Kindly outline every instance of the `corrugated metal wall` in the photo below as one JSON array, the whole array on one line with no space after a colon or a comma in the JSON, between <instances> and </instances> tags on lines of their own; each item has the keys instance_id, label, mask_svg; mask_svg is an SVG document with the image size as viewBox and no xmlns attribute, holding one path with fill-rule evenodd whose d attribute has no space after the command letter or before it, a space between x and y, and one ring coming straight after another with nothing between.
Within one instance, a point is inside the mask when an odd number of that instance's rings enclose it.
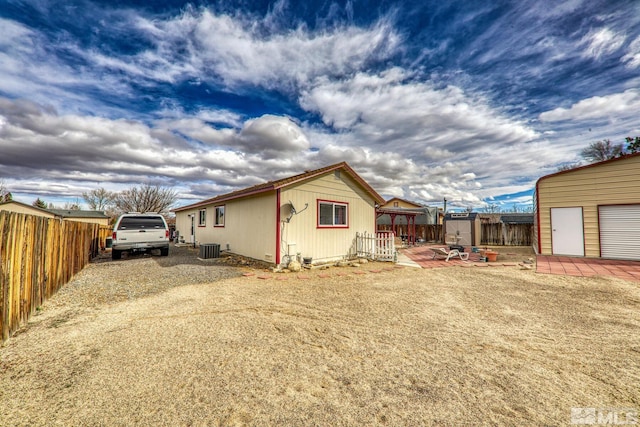
<instances>
[{"instance_id":1,"label":"corrugated metal wall","mask_svg":"<svg viewBox=\"0 0 640 427\"><path fill-rule=\"evenodd\" d=\"M600 236L598 212L598 206L621 204L640 204L640 188L637 184L640 180L640 156L631 156L541 178L538 182L537 192L540 226L540 254L552 254L552 248L550 218L550 209L556 207L582 207L584 214L583 220L584 228L585 256L590 257L600 257Z\"/></svg>"}]
</instances>

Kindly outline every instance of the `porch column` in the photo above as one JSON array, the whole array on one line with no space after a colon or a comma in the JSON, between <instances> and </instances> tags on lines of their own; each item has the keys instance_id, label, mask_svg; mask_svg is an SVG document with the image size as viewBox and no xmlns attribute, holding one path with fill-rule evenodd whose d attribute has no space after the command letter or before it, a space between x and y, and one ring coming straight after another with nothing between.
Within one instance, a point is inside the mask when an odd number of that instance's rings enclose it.
<instances>
[{"instance_id":1,"label":"porch column","mask_svg":"<svg viewBox=\"0 0 640 427\"><path fill-rule=\"evenodd\" d=\"M391 214L393 213L389 214L391 219L391 230L393 233L395 238L396 235L395 228L395 214Z\"/></svg>"}]
</instances>

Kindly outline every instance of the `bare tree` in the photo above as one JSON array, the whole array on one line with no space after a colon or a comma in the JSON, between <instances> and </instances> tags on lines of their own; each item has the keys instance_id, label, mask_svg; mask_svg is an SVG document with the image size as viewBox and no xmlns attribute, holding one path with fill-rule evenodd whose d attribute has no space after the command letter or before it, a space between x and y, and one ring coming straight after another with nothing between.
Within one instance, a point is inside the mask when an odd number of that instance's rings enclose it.
<instances>
[{"instance_id":1,"label":"bare tree","mask_svg":"<svg viewBox=\"0 0 640 427\"><path fill-rule=\"evenodd\" d=\"M13 198L11 192L9 191L4 179L0 179L0 203L5 202L7 202L13 200Z\"/></svg>"},{"instance_id":2,"label":"bare tree","mask_svg":"<svg viewBox=\"0 0 640 427\"><path fill-rule=\"evenodd\" d=\"M75 203L68 203L70 202L65 203L65 204L62 209L67 210L81 210L81 207L77 200L76 201Z\"/></svg>"},{"instance_id":3,"label":"bare tree","mask_svg":"<svg viewBox=\"0 0 640 427\"><path fill-rule=\"evenodd\" d=\"M560 172L569 170L577 168L583 165L579 162L574 162L576 163L570 163L564 164L560 166L557 168L557 172Z\"/></svg>"},{"instance_id":4,"label":"bare tree","mask_svg":"<svg viewBox=\"0 0 640 427\"><path fill-rule=\"evenodd\" d=\"M176 191L169 187L155 186L145 184L139 187L133 187L117 194L114 200L116 209L121 212L155 212L162 213L166 212L174 205L177 200L178 196Z\"/></svg>"},{"instance_id":5,"label":"bare tree","mask_svg":"<svg viewBox=\"0 0 640 427\"><path fill-rule=\"evenodd\" d=\"M484 212L487 213L499 213L501 210L499 205L497 204L490 204L484 207Z\"/></svg>"},{"instance_id":6,"label":"bare tree","mask_svg":"<svg viewBox=\"0 0 640 427\"><path fill-rule=\"evenodd\" d=\"M114 200L117 194L110 192L103 188L99 188L87 192L83 192L82 195L90 210L102 211L106 211L114 205Z\"/></svg>"},{"instance_id":7,"label":"bare tree","mask_svg":"<svg viewBox=\"0 0 640 427\"><path fill-rule=\"evenodd\" d=\"M581 151L581 156L588 161L592 162L597 162L616 158L626 153L623 144L612 144L610 140L606 139L598 142L592 143L586 148Z\"/></svg>"}]
</instances>

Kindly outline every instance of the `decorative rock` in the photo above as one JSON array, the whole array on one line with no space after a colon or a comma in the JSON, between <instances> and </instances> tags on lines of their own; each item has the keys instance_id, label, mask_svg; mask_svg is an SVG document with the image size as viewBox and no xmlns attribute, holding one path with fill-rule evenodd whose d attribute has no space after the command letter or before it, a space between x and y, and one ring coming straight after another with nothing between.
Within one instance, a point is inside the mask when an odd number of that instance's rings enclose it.
<instances>
[{"instance_id":1,"label":"decorative rock","mask_svg":"<svg viewBox=\"0 0 640 427\"><path fill-rule=\"evenodd\" d=\"M297 261L293 260L295 261L291 261L288 266L288 270L292 272L299 272L301 269L301 264Z\"/></svg>"},{"instance_id":2,"label":"decorative rock","mask_svg":"<svg viewBox=\"0 0 640 427\"><path fill-rule=\"evenodd\" d=\"M368 260L365 258L361 258L357 261L361 264L365 264L368 263Z\"/></svg>"}]
</instances>

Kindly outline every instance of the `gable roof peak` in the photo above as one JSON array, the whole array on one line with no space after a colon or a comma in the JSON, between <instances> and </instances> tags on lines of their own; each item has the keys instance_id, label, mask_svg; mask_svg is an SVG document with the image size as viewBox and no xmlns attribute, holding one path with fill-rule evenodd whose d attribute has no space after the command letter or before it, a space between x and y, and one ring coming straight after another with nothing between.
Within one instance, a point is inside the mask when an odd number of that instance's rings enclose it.
<instances>
[{"instance_id":1,"label":"gable roof peak","mask_svg":"<svg viewBox=\"0 0 640 427\"><path fill-rule=\"evenodd\" d=\"M252 195L276 190L341 169L343 169L373 197L376 203L383 203L384 199L344 161L327 166L317 169L303 172L299 174L276 180L269 181L246 188L221 195L185 206L174 209L174 212L205 206L214 203L218 203Z\"/></svg>"}]
</instances>

